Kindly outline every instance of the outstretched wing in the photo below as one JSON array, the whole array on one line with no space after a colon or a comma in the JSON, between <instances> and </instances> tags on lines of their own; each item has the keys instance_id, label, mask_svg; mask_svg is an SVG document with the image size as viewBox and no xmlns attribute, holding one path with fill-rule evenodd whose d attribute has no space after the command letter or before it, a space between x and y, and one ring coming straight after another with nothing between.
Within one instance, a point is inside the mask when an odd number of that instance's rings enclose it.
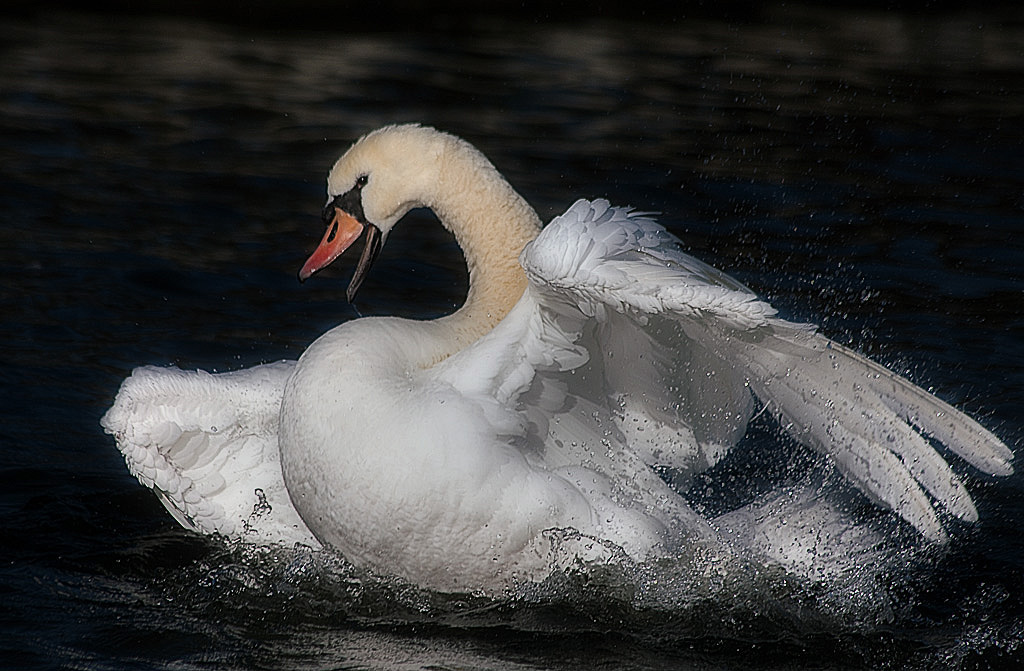
<instances>
[{"instance_id":1,"label":"outstretched wing","mask_svg":"<svg viewBox=\"0 0 1024 671\"><path fill-rule=\"evenodd\" d=\"M602 354L602 361L587 364L601 375L619 429L634 450L649 464L698 467L713 464L743 433L752 408L750 390L777 415L795 439L829 456L841 471L867 495L894 510L927 537L941 543L947 538L933 504L968 522L978 519L974 505L962 482L927 438L931 438L987 474L1012 474L1012 453L1004 443L969 417L887 369L815 332L812 327L787 322L742 284L680 251L677 240L647 216L600 201L582 200L552 221L519 258L530 280L529 299L537 306L531 338L550 341L547 347L524 344L519 355L509 356L499 377L511 396L524 391L531 372L554 366L563 370L582 366L588 351ZM545 351L550 361L537 360Z\"/></svg>"},{"instance_id":2,"label":"outstretched wing","mask_svg":"<svg viewBox=\"0 0 1024 671\"><path fill-rule=\"evenodd\" d=\"M131 473L153 490L167 509L184 527L205 534L218 534L251 542L320 545L293 508L284 484L278 452L278 420L283 389L295 362L279 362L234 372L219 374L149 366L138 368L125 380L111 408L100 421L105 430L113 435Z\"/></svg>"}]
</instances>

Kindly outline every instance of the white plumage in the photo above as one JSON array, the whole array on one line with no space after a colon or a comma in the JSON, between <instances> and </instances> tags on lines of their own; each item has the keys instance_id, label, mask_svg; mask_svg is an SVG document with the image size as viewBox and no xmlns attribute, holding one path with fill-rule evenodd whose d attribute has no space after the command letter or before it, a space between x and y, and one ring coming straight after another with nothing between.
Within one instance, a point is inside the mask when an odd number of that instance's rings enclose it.
<instances>
[{"instance_id":1,"label":"white plumage","mask_svg":"<svg viewBox=\"0 0 1024 671\"><path fill-rule=\"evenodd\" d=\"M136 369L122 386L114 405L101 420L105 429L113 434L131 472L143 484L153 489L166 508L182 525L197 532L266 543L301 543L320 547L292 506L282 479L277 437L280 405L285 381L294 369L294 362L278 362L240 371L220 374L147 366Z\"/></svg>"},{"instance_id":2,"label":"white plumage","mask_svg":"<svg viewBox=\"0 0 1024 671\"><path fill-rule=\"evenodd\" d=\"M538 233L537 216L481 154L457 138L420 126L396 126L370 133L340 159L329 177L328 234L302 273L305 277L337 257L363 229L383 240L410 207L429 206L456 236L468 259L471 287L466 304L453 315L429 322L367 317L341 325L315 341L300 359L221 375L146 367L134 371L103 420L139 481L155 490L179 523L198 531L251 541L333 546L355 563L437 589L499 589L518 580L535 580L575 559L608 560L621 551L637 559L668 555L686 543L703 543L729 553L767 557L808 575L817 575L836 553L857 553L871 536L805 491L707 521L690 509L682 482L716 464L741 437L760 400L796 440L827 456L864 494L894 511L932 542L947 541L939 509L970 523L978 517L968 492L927 436L989 475L1011 474L1011 450L975 421L895 374L804 326L787 322L742 284L680 251L678 242L648 216L595 200L580 200ZM677 472L673 488L656 474L657 466ZM785 513L807 523L773 528ZM372 248L360 263L357 284L372 259Z\"/></svg>"}]
</instances>

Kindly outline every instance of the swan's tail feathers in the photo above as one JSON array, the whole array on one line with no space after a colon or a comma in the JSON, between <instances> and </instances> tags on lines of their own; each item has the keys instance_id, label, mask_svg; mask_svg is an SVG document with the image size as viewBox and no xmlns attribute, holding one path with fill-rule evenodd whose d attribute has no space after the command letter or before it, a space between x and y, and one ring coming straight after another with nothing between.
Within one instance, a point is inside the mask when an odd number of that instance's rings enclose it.
<instances>
[{"instance_id":1,"label":"swan's tail feathers","mask_svg":"<svg viewBox=\"0 0 1024 671\"><path fill-rule=\"evenodd\" d=\"M295 364L281 361L238 372L220 374L155 367L137 368L123 384L113 405L100 422L105 430L113 435L131 473L156 493L160 501L183 527L204 534L214 534L250 542L319 545L292 506L282 477L277 442L277 423L283 387Z\"/></svg>"},{"instance_id":2,"label":"swan's tail feathers","mask_svg":"<svg viewBox=\"0 0 1024 671\"><path fill-rule=\"evenodd\" d=\"M925 436L934 439L981 471L996 476L1012 474L1012 452L1004 443L967 415L880 365L824 337L773 318L770 333L732 335L730 347L746 365L752 388L796 439L831 457L838 468L867 494L898 513L926 537L940 543L948 539L932 501L962 521L975 522L979 516L965 485Z\"/></svg>"}]
</instances>

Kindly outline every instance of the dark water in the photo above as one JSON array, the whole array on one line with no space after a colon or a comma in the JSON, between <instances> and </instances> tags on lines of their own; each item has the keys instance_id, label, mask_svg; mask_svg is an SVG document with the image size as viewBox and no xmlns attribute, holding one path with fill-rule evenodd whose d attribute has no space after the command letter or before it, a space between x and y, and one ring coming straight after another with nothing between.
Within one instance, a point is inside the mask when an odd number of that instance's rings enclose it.
<instances>
[{"instance_id":1,"label":"dark water","mask_svg":"<svg viewBox=\"0 0 1024 671\"><path fill-rule=\"evenodd\" d=\"M1024 657L1023 478L994 482L968 475L983 521L960 529L948 553L926 552L864 589L799 584L771 574L701 581L650 566L561 578L508 601L434 595L358 573L337 557L237 548L187 534L129 474L97 422L128 370L145 362L224 370L297 355L323 330L356 314L344 301L345 263L301 287L294 274L319 238L326 169L353 138L384 123L416 120L457 132L482 148L546 219L583 195L657 211L696 255L734 273L794 319L820 322L828 334L882 360L975 414L1016 448L1024 442L1024 15L1019 10L929 15L782 7L755 22L590 20L540 26L531 21L469 21L455 29L378 32L253 28L186 20L52 14L0 22L0 340L3 344L0 468L0 667L25 669L672 668L1011 668ZM431 317L458 305L466 282L454 242L432 227L407 226L394 237L361 294L360 313ZM790 449L765 420L724 468L729 478L748 477L759 453L784 457Z\"/></svg>"}]
</instances>

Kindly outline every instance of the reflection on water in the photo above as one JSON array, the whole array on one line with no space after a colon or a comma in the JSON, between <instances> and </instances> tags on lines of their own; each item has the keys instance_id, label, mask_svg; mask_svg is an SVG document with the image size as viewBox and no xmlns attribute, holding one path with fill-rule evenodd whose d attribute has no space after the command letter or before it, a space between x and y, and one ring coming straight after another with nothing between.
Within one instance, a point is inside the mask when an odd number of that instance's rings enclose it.
<instances>
[{"instance_id":1,"label":"reflection on water","mask_svg":"<svg viewBox=\"0 0 1024 671\"><path fill-rule=\"evenodd\" d=\"M682 558L673 565L627 566L560 576L502 601L431 594L357 572L338 557L228 547L181 532L151 495L132 481L96 422L127 370L143 362L222 370L296 355L324 329L356 314L344 301L345 266L300 287L293 274L319 238L326 169L352 138L383 123L417 120L458 133L482 148L546 219L584 195L658 211L696 255L734 273L795 319L819 322L830 335L879 357L985 419L1012 446L1022 439L1024 321L1019 314L1023 236L1024 15L1015 11L937 16L777 7L763 23L584 21L469 21L460 32L351 33L243 28L197 21L56 14L33 20L4 19L0 66L0 301L5 359L0 505L5 514L2 624L11 642L0 648L12 668L367 668L822 667L973 667L1008 662L1022 641L1024 555L1014 519L1022 511L1020 482L974 483L983 520L947 552L913 556L909 566L856 582L810 585L752 567L726 572ZM419 213L393 236L360 298L360 313L432 317L460 304L466 274L453 241ZM811 461L789 453L768 421L693 494L704 507L761 477L793 477Z\"/></svg>"}]
</instances>

